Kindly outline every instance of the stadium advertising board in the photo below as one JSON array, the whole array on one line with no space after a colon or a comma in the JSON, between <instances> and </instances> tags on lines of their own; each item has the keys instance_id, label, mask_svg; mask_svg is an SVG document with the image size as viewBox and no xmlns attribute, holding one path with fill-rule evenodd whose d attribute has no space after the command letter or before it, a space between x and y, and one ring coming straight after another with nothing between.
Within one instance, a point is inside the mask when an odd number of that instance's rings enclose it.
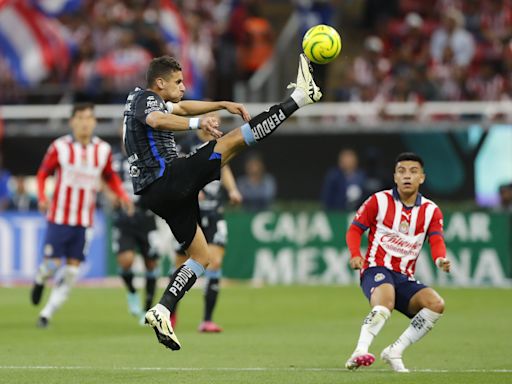
<instances>
[{"instance_id":1,"label":"stadium advertising board","mask_svg":"<svg viewBox=\"0 0 512 384\"><path fill-rule=\"evenodd\" d=\"M32 280L42 256L42 249L46 227L46 220L42 215L36 212L23 213L3 212L0 216L0 281L7 283L13 280ZM104 277L106 272L106 243L107 239L105 217L102 212L97 212L95 218L90 246L86 261L82 266L82 277Z\"/></svg>"},{"instance_id":2,"label":"stadium advertising board","mask_svg":"<svg viewBox=\"0 0 512 384\"><path fill-rule=\"evenodd\" d=\"M238 213L231 213L227 216L229 228L229 242L223 270L226 277L241 279L253 279L256 283L279 284L349 284L358 283L359 274L349 269L348 262L350 256L344 238L346 230L353 216L345 214L328 214L322 211L306 212L272 212L268 211L256 214ZM482 212L445 212L445 236L448 256L452 261L452 274L444 274L436 268L430 258L428 244L425 245L417 265L416 278L427 284L463 286L509 286L511 274L510 258L511 254L510 234L511 228L510 217L505 214ZM362 249L366 250L366 237L363 237Z\"/></svg>"}]
</instances>

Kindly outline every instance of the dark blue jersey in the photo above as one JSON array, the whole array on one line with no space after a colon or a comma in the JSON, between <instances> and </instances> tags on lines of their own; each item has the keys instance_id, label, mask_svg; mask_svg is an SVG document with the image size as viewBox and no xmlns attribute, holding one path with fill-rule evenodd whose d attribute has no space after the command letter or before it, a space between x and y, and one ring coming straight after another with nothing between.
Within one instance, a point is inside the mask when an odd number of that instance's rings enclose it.
<instances>
[{"instance_id":1,"label":"dark blue jersey","mask_svg":"<svg viewBox=\"0 0 512 384\"><path fill-rule=\"evenodd\" d=\"M130 174L133 185L134 193L139 194L143 189L162 176L165 168L177 155L174 133L168 130L160 130L154 129L146 123L146 117L152 112L157 111L168 113L163 99L157 94L149 90L144 90L137 88L129 94L125 107L124 115L123 138L130 168Z\"/></svg>"}]
</instances>

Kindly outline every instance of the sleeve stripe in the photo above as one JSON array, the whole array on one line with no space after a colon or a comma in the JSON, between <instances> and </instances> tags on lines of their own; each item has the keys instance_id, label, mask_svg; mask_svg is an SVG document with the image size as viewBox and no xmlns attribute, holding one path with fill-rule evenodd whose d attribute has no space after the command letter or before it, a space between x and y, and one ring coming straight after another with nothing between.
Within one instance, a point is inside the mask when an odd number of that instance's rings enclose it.
<instances>
[{"instance_id":1,"label":"sleeve stripe","mask_svg":"<svg viewBox=\"0 0 512 384\"><path fill-rule=\"evenodd\" d=\"M444 237L443 233L439 231L435 231L430 233L427 235L431 237L435 235L439 235L443 237Z\"/></svg>"},{"instance_id":2,"label":"sleeve stripe","mask_svg":"<svg viewBox=\"0 0 512 384\"><path fill-rule=\"evenodd\" d=\"M355 225L360 228L364 231L366 231L369 227L362 224L354 220L352 223L354 225Z\"/></svg>"}]
</instances>

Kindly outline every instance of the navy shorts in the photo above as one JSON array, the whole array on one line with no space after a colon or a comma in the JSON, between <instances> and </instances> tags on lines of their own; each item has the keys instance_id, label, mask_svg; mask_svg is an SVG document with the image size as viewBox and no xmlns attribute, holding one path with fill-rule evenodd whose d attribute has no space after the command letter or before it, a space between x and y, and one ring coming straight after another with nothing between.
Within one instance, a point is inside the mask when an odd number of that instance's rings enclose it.
<instances>
[{"instance_id":1,"label":"navy shorts","mask_svg":"<svg viewBox=\"0 0 512 384\"><path fill-rule=\"evenodd\" d=\"M213 140L205 144L185 157L177 158L167 165L162 176L143 190L141 194L141 206L149 209L166 221L176 239L184 249L188 249L195 235L200 216L198 197L199 191L212 181L220 179L221 157L219 153L213 152L217 141Z\"/></svg>"},{"instance_id":2,"label":"navy shorts","mask_svg":"<svg viewBox=\"0 0 512 384\"><path fill-rule=\"evenodd\" d=\"M85 261L85 251L87 243L86 238L86 228L81 226L76 226L62 225L48 222L43 251L44 257L57 258L62 258L62 257L80 260L81 261Z\"/></svg>"},{"instance_id":3,"label":"navy shorts","mask_svg":"<svg viewBox=\"0 0 512 384\"><path fill-rule=\"evenodd\" d=\"M415 314L411 314L408 310L409 303L411 299L416 293L422 289L427 288L427 286L412 278L400 273L391 270L385 267L371 267L366 269L361 277L361 287L366 297L370 300L372 294L374 289L382 284L387 283L393 285L395 289L395 309L410 318L414 317Z\"/></svg>"}]
</instances>

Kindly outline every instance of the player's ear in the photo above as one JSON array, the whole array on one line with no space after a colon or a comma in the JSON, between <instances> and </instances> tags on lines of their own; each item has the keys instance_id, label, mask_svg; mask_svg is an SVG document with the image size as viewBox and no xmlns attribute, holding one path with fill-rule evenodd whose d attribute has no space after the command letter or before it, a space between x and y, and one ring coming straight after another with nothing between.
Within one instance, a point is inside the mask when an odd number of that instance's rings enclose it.
<instances>
[{"instance_id":1,"label":"player's ear","mask_svg":"<svg viewBox=\"0 0 512 384\"><path fill-rule=\"evenodd\" d=\"M156 84L159 89L163 89L165 85L164 83L164 79L162 78L157 78L155 81Z\"/></svg>"},{"instance_id":2,"label":"player's ear","mask_svg":"<svg viewBox=\"0 0 512 384\"><path fill-rule=\"evenodd\" d=\"M426 178L426 173L425 175L424 171L420 179L420 184L421 186L424 182Z\"/></svg>"}]
</instances>

